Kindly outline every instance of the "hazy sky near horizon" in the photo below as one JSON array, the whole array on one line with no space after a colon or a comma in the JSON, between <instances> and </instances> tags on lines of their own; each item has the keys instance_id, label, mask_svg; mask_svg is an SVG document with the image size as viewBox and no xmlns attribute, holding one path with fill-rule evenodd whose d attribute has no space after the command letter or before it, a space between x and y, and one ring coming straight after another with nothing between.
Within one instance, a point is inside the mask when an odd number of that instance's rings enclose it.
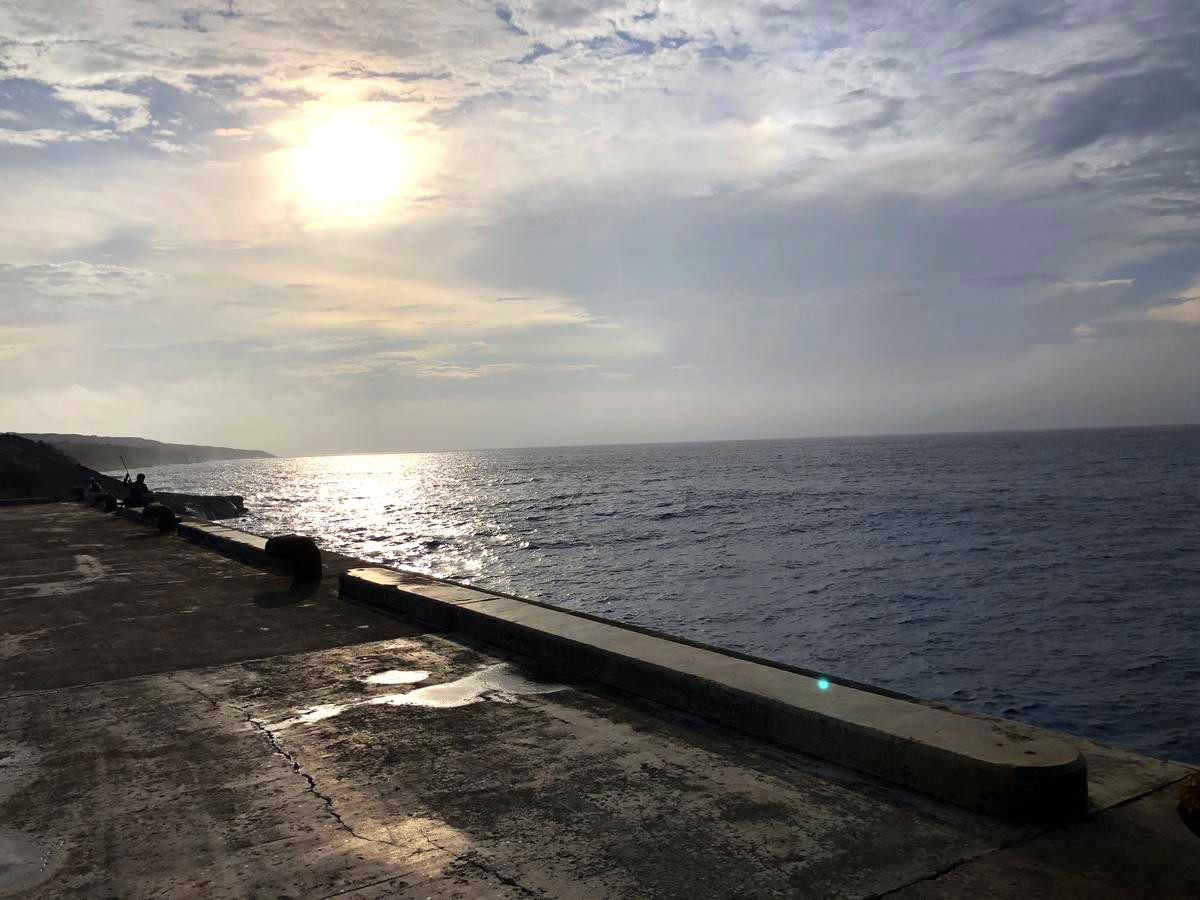
<instances>
[{"instance_id":1,"label":"hazy sky near horizon","mask_svg":"<svg viewBox=\"0 0 1200 900\"><path fill-rule=\"evenodd\" d=\"M783 0L761 3L588 0L297 3L272 0L0 3L0 430L115 433L294 453L1200 421L1200 4L1194 0L953 2L946 0Z\"/></svg>"}]
</instances>

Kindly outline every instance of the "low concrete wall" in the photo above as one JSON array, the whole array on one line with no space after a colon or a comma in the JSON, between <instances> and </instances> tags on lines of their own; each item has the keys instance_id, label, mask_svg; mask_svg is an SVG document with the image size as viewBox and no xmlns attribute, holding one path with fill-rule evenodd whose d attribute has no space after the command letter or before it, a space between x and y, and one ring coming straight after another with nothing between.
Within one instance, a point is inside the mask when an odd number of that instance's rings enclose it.
<instances>
[{"instance_id":1,"label":"low concrete wall","mask_svg":"<svg viewBox=\"0 0 1200 900\"><path fill-rule=\"evenodd\" d=\"M42 504L47 504L53 502L52 498L46 497L25 497L21 498L0 498L0 507L7 507L31 505Z\"/></svg>"},{"instance_id":2,"label":"low concrete wall","mask_svg":"<svg viewBox=\"0 0 1200 900\"><path fill-rule=\"evenodd\" d=\"M182 523L176 528L176 533L185 540L208 547L224 554L256 566L277 570L276 561L267 556L265 550L267 538L252 533L205 522L190 521Z\"/></svg>"},{"instance_id":3,"label":"low concrete wall","mask_svg":"<svg viewBox=\"0 0 1200 900\"><path fill-rule=\"evenodd\" d=\"M1082 755L1062 740L1014 735L989 722L910 702L894 696L831 682L692 643L678 642L616 623L473 588L431 580L417 573L374 567L351 570L340 577L342 596L404 615L435 629L456 631L512 651L556 669L606 684L853 768L860 769L979 812L1017 820L1048 821L1083 815L1087 805L1087 766Z\"/></svg>"}]
</instances>

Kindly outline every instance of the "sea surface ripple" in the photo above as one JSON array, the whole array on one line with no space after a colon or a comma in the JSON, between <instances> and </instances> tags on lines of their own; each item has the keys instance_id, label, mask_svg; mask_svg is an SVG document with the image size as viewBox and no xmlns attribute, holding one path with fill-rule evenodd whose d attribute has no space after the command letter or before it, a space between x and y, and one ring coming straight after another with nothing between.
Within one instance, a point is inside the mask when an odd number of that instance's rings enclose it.
<instances>
[{"instance_id":1,"label":"sea surface ripple","mask_svg":"<svg viewBox=\"0 0 1200 900\"><path fill-rule=\"evenodd\" d=\"M251 512L238 526L266 534L296 532L316 536L326 548L386 564L403 565L934 699L1077 733L1164 757L1200 762L1200 427L556 448L249 460L150 469L153 486L191 493L242 493Z\"/></svg>"}]
</instances>

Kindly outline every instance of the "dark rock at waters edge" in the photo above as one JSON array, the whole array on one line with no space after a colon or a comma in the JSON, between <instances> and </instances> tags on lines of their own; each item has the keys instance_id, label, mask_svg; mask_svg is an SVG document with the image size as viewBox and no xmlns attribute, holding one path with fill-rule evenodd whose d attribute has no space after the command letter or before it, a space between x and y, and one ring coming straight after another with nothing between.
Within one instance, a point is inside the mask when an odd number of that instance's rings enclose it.
<instances>
[{"instance_id":1,"label":"dark rock at waters edge","mask_svg":"<svg viewBox=\"0 0 1200 900\"><path fill-rule=\"evenodd\" d=\"M186 515L206 519L218 519L229 518L245 515L247 511L244 505L244 497L236 495L195 495L154 491L154 501L170 509L178 515Z\"/></svg>"},{"instance_id":2,"label":"dark rock at waters edge","mask_svg":"<svg viewBox=\"0 0 1200 900\"><path fill-rule=\"evenodd\" d=\"M0 498L44 497L56 501L79 500L81 488L92 478L99 483L104 493L120 500L128 498L129 490L122 480L102 474L80 463L49 443L29 439L13 433L0 433ZM243 498L235 495L221 496L194 495L155 491L154 500L178 515L187 515L207 519L235 518L246 513Z\"/></svg>"}]
</instances>

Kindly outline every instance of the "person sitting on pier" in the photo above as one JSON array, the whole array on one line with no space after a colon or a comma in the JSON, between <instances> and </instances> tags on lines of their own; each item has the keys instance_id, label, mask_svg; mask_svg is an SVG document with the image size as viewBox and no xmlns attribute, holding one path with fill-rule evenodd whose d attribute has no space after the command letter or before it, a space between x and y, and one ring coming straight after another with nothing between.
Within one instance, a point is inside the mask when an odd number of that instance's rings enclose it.
<instances>
[{"instance_id":1,"label":"person sitting on pier","mask_svg":"<svg viewBox=\"0 0 1200 900\"><path fill-rule=\"evenodd\" d=\"M145 473L139 473L135 481L131 481L129 474L127 473L123 482L129 485L129 496L125 503L125 507L145 507L153 498L153 494L145 483Z\"/></svg>"}]
</instances>

